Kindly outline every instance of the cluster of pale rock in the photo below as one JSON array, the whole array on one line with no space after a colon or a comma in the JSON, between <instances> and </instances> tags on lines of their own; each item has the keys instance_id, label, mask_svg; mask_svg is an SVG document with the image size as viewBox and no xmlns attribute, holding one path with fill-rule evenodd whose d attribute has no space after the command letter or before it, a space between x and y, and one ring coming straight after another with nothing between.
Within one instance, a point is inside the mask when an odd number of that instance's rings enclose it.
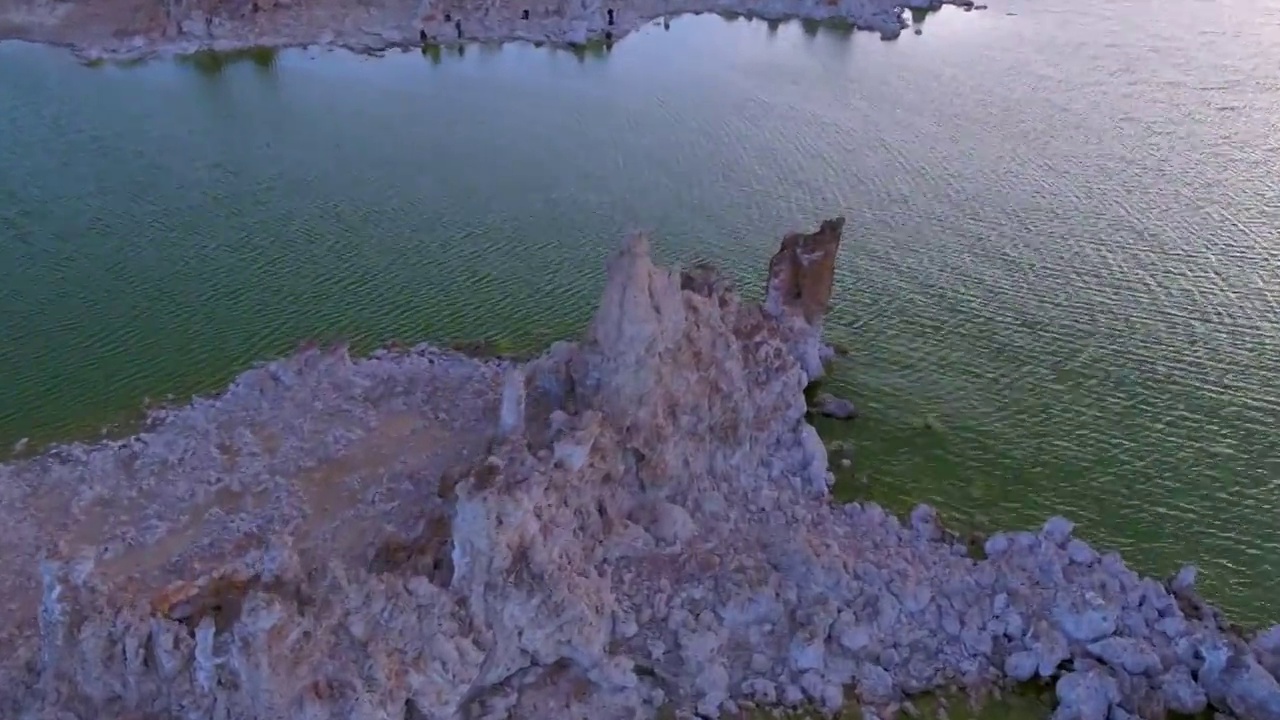
<instances>
[{"instance_id":1,"label":"cluster of pale rock","mask_svg":"<svg viewBox=\"0 0 1280 720\"><path fill-rule=\"evenodd\" d=\"M454 21L461 20L465 40L520 40L558 44L584 44L593 40L617 40L657 18L667 18L690 13L717 12L740 14L768 20L799 19L848 22L857 28L876 32L886 39L896 39L909 24L905 13L907 9L936 10L943 6L942 0L739 0L630 0L624 3L613 0L530 0L526 2L506 0L422 0L418 13L422 26L431 39L448 42L456 40ZM953 4L973 6L971 0L947 0Z\"/></svg>"},{"instance_id":2,"label":"cluster of pale rock","mask_svg":"<svg viewBox=\"0 0 1280 720\"><path fill-rule=\"evenodd\" d=\"M1247 639L1198 598L1191 568L1166 583L1136 575L1116 554L1101 554L1073 535L1070 521L1053 517L1039 531L992 534L979 553L943 528L933 510L922 504L903 521L871 503L834 504L824 445L807 419L803 390L822 372L821 325L844 221L834 220L810 235L789 235L772 263L766 303L745 303L708 267L679 273L654 266L643 237L631 238L611 261L601 304L585 341L557 344L531 362L488 364L505 377L487 454L464 472L420 480L437 485L434 501L419 507L425 531L415 542L383 552L376 567L302 561L284 538L157 596L124 596L87 561L51 557L45 564L40 648L23 680L0 690L5 718L433 718L650 718L664 707L720 718L755 707L809 706L834 711L856 700L869 718L911 709L910 696L946 688L977 692L1037 679L1056 683L1056 720L1119 720L1214 711L1247 720L1280 720L1280 627Z\"/></svg>"},{"instance_id":3,"label":"cluster of pale rock","mask_svg":"<svg viewBox=\"0 0 1280 720\"><path fill-rule=\"evenodd\" d=\"M157 54L186 54L207 50L226 52L265 47L333 46L364 53L415 47L425 41L438 44L521 41L580 47L589 43L616 41L660 18L666 21L681 14L714 12L735 14L775 21L794 19L843 22L894 40L910 25L906 10L935 10L946 4L982 9L971 0L626 0L393 0L379 0L355 6L336 0L121 0L91 14L73 8L71 13L58 12L48 2L20 16L0 8L1 39L10 37L69 46L86 60L141 58Z\"/></svg>"}]
</instances>

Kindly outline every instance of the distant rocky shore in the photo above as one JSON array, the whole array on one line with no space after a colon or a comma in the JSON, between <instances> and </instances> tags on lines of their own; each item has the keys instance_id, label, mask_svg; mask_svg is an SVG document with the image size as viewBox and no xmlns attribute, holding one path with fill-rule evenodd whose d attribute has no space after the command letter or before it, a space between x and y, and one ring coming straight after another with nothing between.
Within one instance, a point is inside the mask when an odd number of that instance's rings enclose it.
<instances>
[{"instance_id":1,"label":"distant rocky shore","mask_svg":"<svg viewBox=\"0 0 1280 720\"><path fill-rule=\"evenodd\" d=\"M1280 720L1280 626L1254 633L1233 626L1197 595L1190 566L1166 581L1143 577L1073 535L1072 522L1055 516L1035 531L996 533L975 549L942 526L934 510L921 504L903 521L873 503L834 503L826 448L806 418L805 392L832 353L820 340L845 221L837 218L812 233L788 235L770 265L765 303L745 303L712 267L676 272L653 264L646 239L633 236L612 259L598 312L582 342L560 342L530 361L476 359L427 346L390 348L356 361L342 348L310 348L242 374L223 395L155 415L149 430L126 440L64 447L0 468L0 550L10 570L0 578L7 653L0 660L0 716L15 718L587 719L733 717L757 707L808 707L830 712L857 702L866 719L914 713L912 696L949 689L982 696L1029 681L1056 683L1055 720L1118 720L1204 713L1253 720Z\"/></svg>"},{"instance_id":2,"label":"distant rocky shore","mask_svg":"<svg viewBox=\"0 0 1280 720\"><path fill-rule=\"evenodd\" d=\"M226 52L265 47L332 46L365 53L430 44L521 41L558 46L581 46L591 42L614 42L652 21L689 13L726 12L773 20L800 19L844 22L894 40L909 24L905 10L937 10L945 3L970 9L986 7L969 0L701 0L561 0L524 3L507 0L381 0L353 5L330 0L79 0L0 0L0 39L18 39L71 47L83 60L134 59L157 55L183 55L205 50Z\"/></svg>"}]
</instances>

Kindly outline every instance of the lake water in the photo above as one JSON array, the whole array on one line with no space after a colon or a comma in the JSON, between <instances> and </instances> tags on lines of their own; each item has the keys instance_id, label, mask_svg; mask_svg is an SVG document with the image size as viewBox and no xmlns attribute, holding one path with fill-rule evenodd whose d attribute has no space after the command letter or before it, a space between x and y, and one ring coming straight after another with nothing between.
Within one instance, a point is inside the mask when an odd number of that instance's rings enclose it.
<instances>
[{"instance_id":1,"label":"lake water","mask_svg":"<svg viewBox=\"0 0 1280 720\"><path fill-rule=\"evenodd\" d=\"M134 413L144 399L213 391L255 360L287 351L303 338L495 340L511 350L532 349L582 329L601 285L604 258L627 229L650 228L666 261L711 260L734 272L754 295L780 235L841 212L850 218L829 334L852 349L832 381L864 409L854 429L822 426L831 437L851 432L858 448L857 479L843 489L903 509L919 499L936 503L961 527L1029 526L1058 511L1078 520L1084 537L1123 551L1141 571L1167 573L1186 561L1201 565L1212 596L1245 619L1277 619L1280 531L1280 1L993 0L989 12L942 11L896 43L838 29L702 16L676 19L587 57L524 46L367 57L297 50L230 63L161 61L132 67L83 67L58 50L9 43L0 48L0 442L81 437Z\"/></svg>"}]
</instances>

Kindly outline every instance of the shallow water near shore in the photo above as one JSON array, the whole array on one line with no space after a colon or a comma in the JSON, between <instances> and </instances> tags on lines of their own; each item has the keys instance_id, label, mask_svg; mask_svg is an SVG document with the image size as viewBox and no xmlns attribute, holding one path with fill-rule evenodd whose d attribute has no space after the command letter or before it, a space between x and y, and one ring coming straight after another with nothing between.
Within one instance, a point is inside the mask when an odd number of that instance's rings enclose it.
<instances>
[{"instance_id":1,"label":"shallow water near shore","mask_svg":"<svg viewBox=\"0 0 1280 720\"><path fill-rule=\"evenodd\" d=\"M532 350L582 329L603 280L603 260L624 231L650 228L665 259L715 261L758 295L759 272L781 233L839 212L850 219L829 336L853 351L838 363L832 385L863 408L857 426L821 425L832 440L852 434L857 462L842 490L904 509L917 500L937 503L954 523L976 528L1035 525L1054 512L1074 518L1090 541L1122 550L1137 569L1161 573L1195 561L1211 597L1243 620L1275 620L1274 579L1280 568L1280 435L1280 185L1277 3L1196 3L1118 6L1004 2L983 13L940 12L895 44L835 27L684 17L583 56L520 45L368 57L310 51L84 68L60 50L0 44L1 91L0 144L0 444L90 435L135 411L142 399L214 391L255 360L288 351L303 337L347 337L366 349L384 339L493 340L502 350Z\"/></svg>"}]
</instances>

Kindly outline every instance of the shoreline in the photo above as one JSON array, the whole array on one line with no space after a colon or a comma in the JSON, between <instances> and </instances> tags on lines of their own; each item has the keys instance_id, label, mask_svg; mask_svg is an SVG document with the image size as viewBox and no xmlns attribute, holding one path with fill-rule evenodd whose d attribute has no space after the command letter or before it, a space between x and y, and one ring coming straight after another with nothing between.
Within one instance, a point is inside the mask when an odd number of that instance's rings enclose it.
<instances>
[{"instance_id":1,"label":"shoreline","mask_svg":"<svg viewBox=\"0 0 1280 720\"><path fill-rule=\"evenodd\" d=\"M977 697L1038 680L1057 684L1056 720L1119 720L1216 711L1246 720L1280 719L1280 625L1252 634L1234 626L1196 594L1194 567L1164 582L1143 577L1074 536L1070 520L1052 517L1036 532L995 532L977 549L944 528L935 510L922 504L902 520L872 502L835 503L830 496L832 458L808 419L804 389L820 378L832 351L820 339L844 223L837 218L811 234L789 234L770 263L764 304L746 303L708 266L673 272L653 265L644 238L631 238L613 257L597 315L582 342L558 342L533 360L481 359L423 344L352 359L344 347L311 348L242 373L221 394L153 413L146 430L123 440L68 445L0 468L0 548L15 570L0 579L0 604L16 619L4 638L13 651L0 666L0 707L15 718L48 709L101 717L160 711L174 717L232 717L647 718L665 706L716 718L759 707L815 706L831 712L856 699L869 719L911 712L911 697L956 687Z\"/></svg>"},{"instance_id":2,"label":"shoreline","mask_svg":"<svg viewBox=\"0 0 1280 720\"><path fill-rule=\"evenodd\" d=\"M170 393L158 398L145 397L137 407L112 413L101 422L93 423L84 422L78 431L64 430L35 437L24 436L7 445L0 445L0 466L66 451L71 448L86 450L124 441L134 436L155 430L164 417L198 402L215 401L246 374L271 363L282 362L316 347L346 348L349 353L352 347L343 339L315 340L299 343L293 351L256 361L247 369L231 371L230 378L203 383L208 389L186 395L184 401L179 395ZM454 353L483 362L525 362L536 356L535 351L506 351L502 344L486 339L428 340L408 346L394 338L374 345L360 344L365 350L351 354L356 362L429 347L447 353Z\"/></svg>"},{"instance_id":3,"label":"shoreline","mask_svg":"<svg viewBox=\"0 0 1280 720\"><path fill-rule=\"evenodd\" d=\"M409 0L385 0L377 7L363 6L364 18L343 14L341 6L293 8L293 0L254 0L249 11L237 3L232 8L176 9L186 3L170 0L163 9L146 5L144 0L108 0L103 5L120 7L100 11L91 19L78 18L76 6L38 1L36 9L16 5L22 0L0 0L0 41L14 40L65 48L84 63L121 62L188 56L204 52L231 53L261 49L341 49L364 55L434 46L449 47L473 43L525 43L571 50L595 43L614 44L645 26L684 15L727 14L773 22L800 21L841 22L891 41L911 26L906 11L937 11L947 4L967 10L987 8L970 0L815 0L633 0L613 6L606 0L557 0L557 4L532 9L480 0L426 0L409 8Z\"/></svg>"}]
</instances>

